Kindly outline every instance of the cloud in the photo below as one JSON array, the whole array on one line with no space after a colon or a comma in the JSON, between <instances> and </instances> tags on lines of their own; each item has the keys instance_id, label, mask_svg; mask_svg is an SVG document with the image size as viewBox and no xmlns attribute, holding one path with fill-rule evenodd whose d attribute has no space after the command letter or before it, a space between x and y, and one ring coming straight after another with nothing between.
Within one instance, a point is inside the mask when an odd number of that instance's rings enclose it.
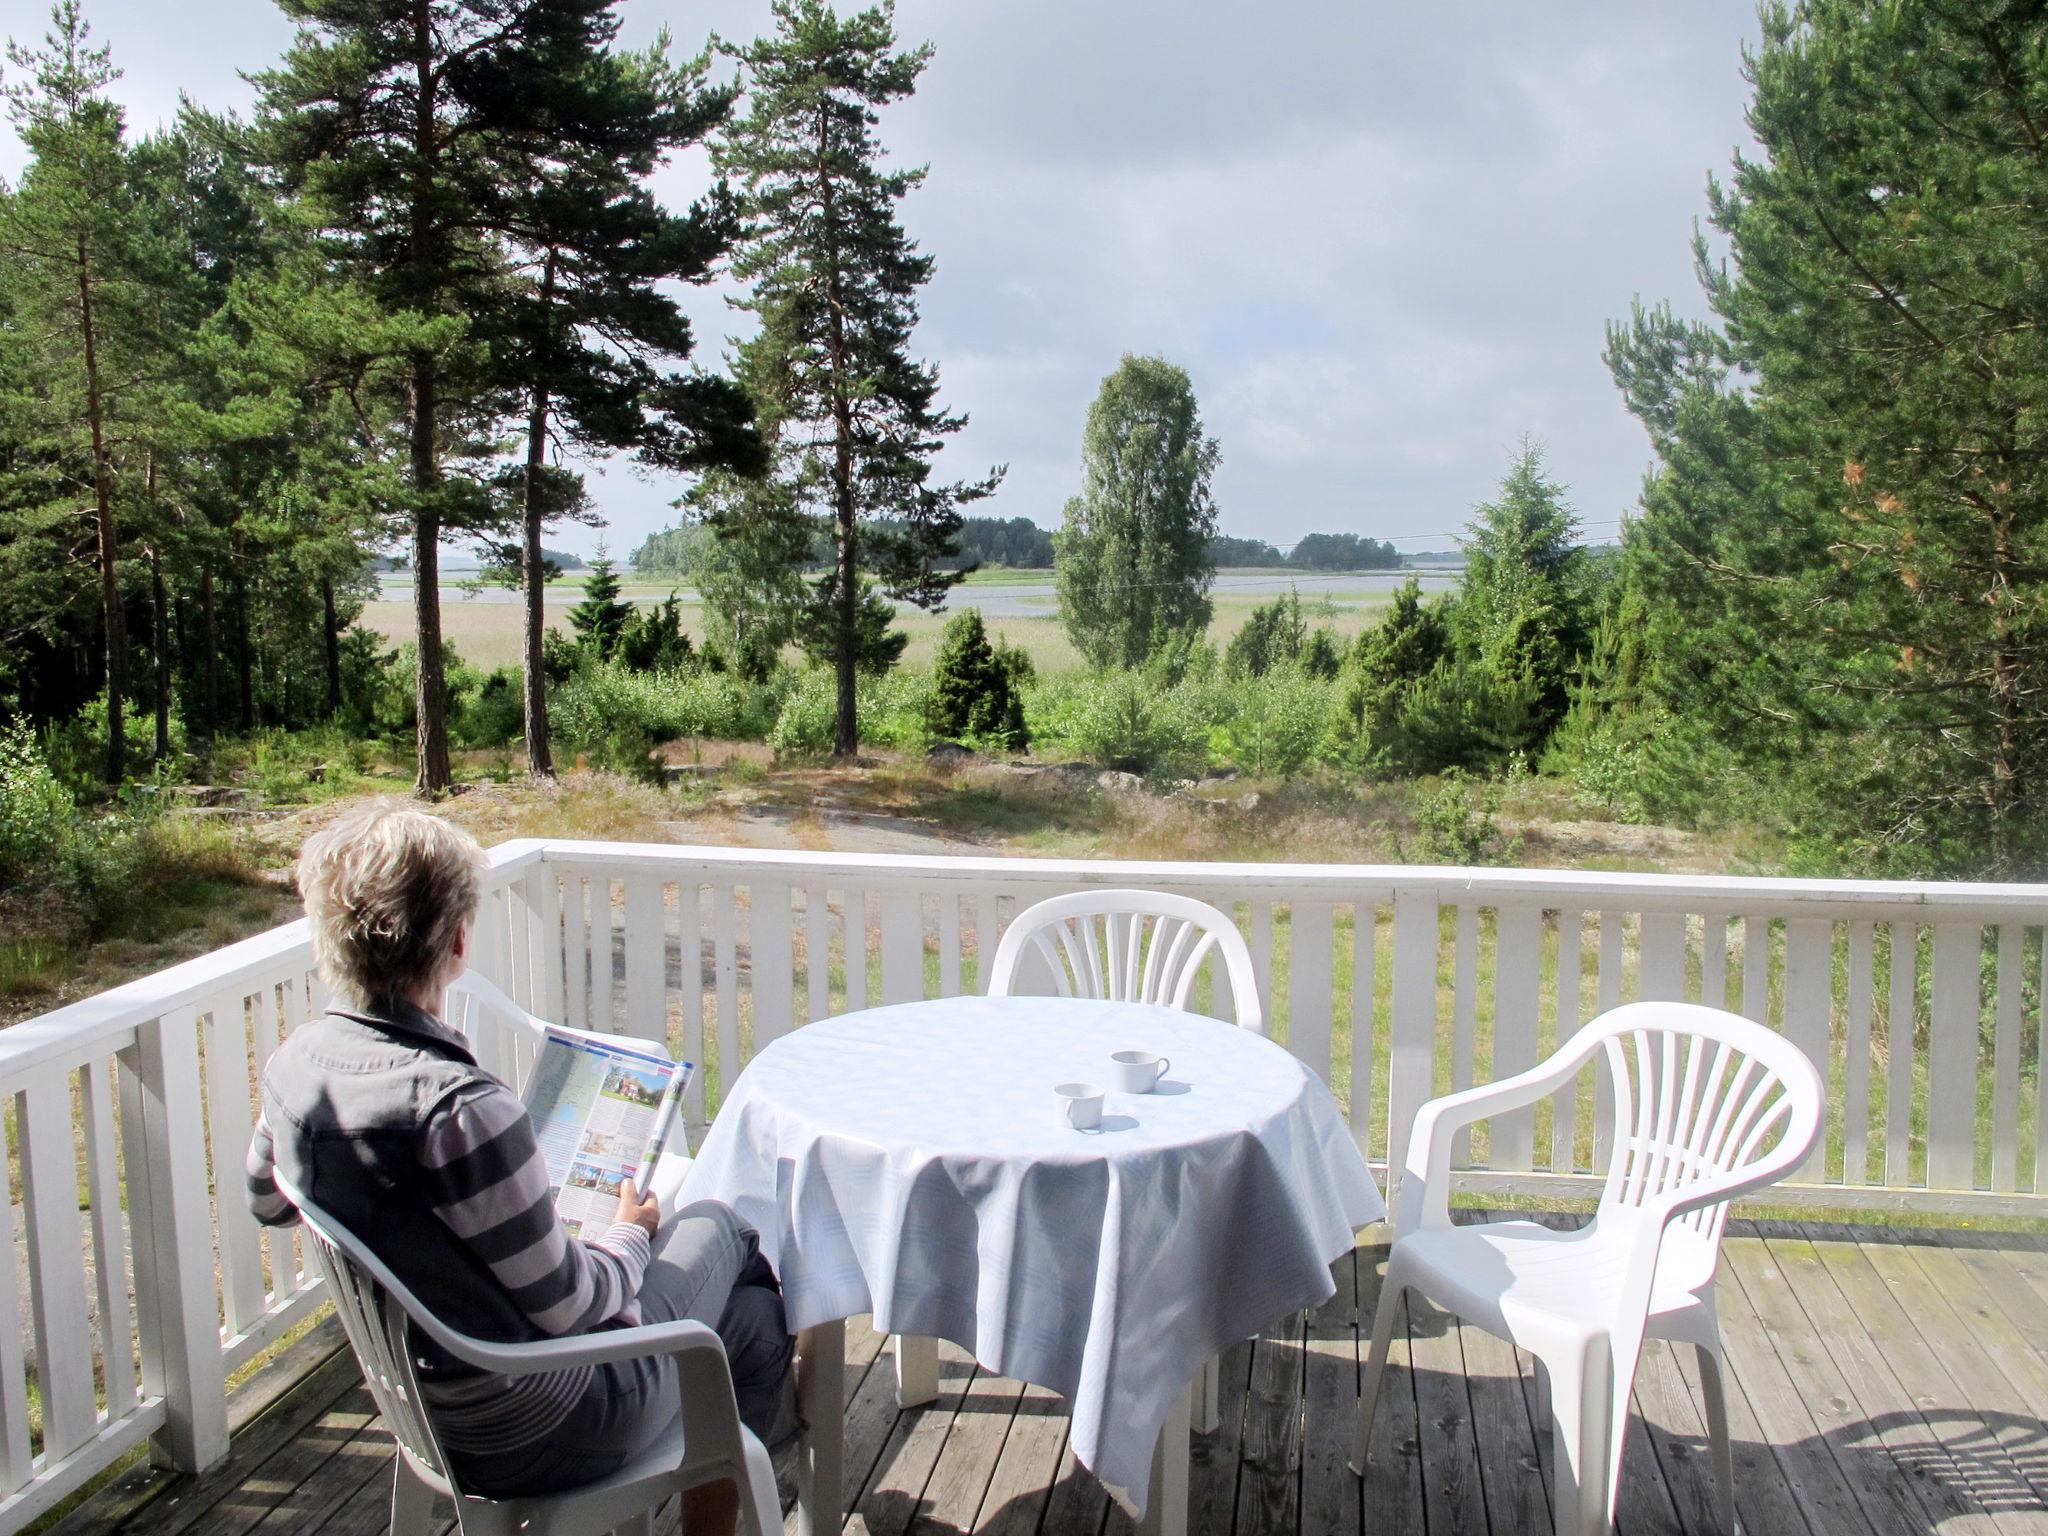
<instances>
[{"instance_id":1,"label":"cloud","mask_svg":"<svg viewBox=\"0 0 2048 1536\"><path fill-rule=\"evenodd\" d=\"M1542 6L1483 0L1404 6L1206 0L1034 0L1028 5L899 0L898 31L938 49L916 96L885 111L879 133L903 164L928 163L931 175L903 208L908 230L938 260L915 345L941 368L944 401L973 419L942 456L941 473L964 478L1007 462L1004 488L980 510L1053 522L1078 484L1081 424L1101 379L1125 352L1159 352L1188 368L1225 455L1216 486L1225 529L1286 540L1322 528L1440 543L1492 489L1522 432L1547 439L1552 466L1600 534L1634 497L1649 450L1600 364L1604 325L1640 294L1698 311L1687 246L1706 175L1747 142L1739 48L1757 34L1752 0L1649 7L1625 0ZM211 0L168 10L152 0L87 0L96 29L131 72L120 88L138 128L169 114L181 84L209 105L247 103L234 71L265 68L291 33L269 0ZM627 4L625 40L637 45L665 24L688 51L712 31L747 39L769 24L766 0L712 0L689 8ZM594 479L620 549L669 519L676 487L613 472ZM716 288L686 296L707 362L739 323ZM663 195L684 202L705 185L704 157L693 154L661 174Z\"/></svg>"}]
</instances>

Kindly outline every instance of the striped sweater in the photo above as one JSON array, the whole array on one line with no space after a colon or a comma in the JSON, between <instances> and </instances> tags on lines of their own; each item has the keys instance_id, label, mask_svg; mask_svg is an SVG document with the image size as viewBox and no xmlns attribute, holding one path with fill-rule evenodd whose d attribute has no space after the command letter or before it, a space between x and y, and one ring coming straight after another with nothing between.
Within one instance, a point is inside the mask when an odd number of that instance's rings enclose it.
<instances>
[{"instance_id":1,"label":"striped sweater","mask_svg":"<svg viewBox=\"0 0 2048 1536\"><path fill-rule=\"evenodd\" d=\"M375 1220L356 1233L412 1286L420 1274L487 1273L499 1294L485 1297L478 1286L445 1285L435 1310L448 1325L480 1337L505 1337L508 1304L535 1337L578 1335L605 1322L638 1322L634 1299L650 1257L650 1236L637 1222L619 1222L594 1239L570 1237L555 1208L546 1169L526 1107L511 1089L475 1066L458 1034L416 1009L398 1027L446 1048L431 1059L447 1071L428 1079L430 1092L456 1081L408 1119L402 1093L384 1096L400 1105L397 1126L306 1125L311 1116L293 1111L291 1091L273 1092L279 1061L266 1074L263 1108L246 1157L248 1205L261 1223L285 1226L298 1218L273 1180L281 1136L290 1140L290 1170L319 1164L322 1183L307 1194L334 1212L324 1188L336 1175L320 1162L322 1145L378 1146L380 1156L411 1165L375 1169L378 1181L405 1190L407 1208L424 1206L451 1251L439 1257L418 1252L417 1235L387 1251L397 1233ZM443 1445L453 1454L491 1455L517 1451L546 1439L591 1385L589 1366L514 1378L457 1367L422 1374L422 1395ZM385 1103L362 1091L382 1073L402 1077L419 1052L392 1066L380 1059L356 1060L343 1033L339 1051L331 1041L283 1064L283 1075L296 1081L308 1066L335 1074L343 1089L316 1095L323 1112L345 1122L377 1119L359 1105ZM350 1024L390 1026L375 1016L340 1014ZM415 1103L421 1098L416 1079L407 1085Z\"/></svg>"}]
</instances>

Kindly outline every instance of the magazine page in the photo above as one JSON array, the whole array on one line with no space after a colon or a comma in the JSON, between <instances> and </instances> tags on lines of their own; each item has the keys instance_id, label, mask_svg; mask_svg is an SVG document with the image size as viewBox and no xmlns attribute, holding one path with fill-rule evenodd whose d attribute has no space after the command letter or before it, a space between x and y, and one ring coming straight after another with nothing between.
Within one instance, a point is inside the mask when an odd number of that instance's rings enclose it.
<instances>
[{"instance_id":1,"label":"magazine page","mask_svg":"<svg viewBox=\"0 0 2048 1536\"><path fill-rule=\"evenodd\" d=\"M551 1025L525 1095L561 1215L570 1234L599 1233L613 1221L622 1180L635 1176L679 1076L686 1083L688 1066L670 1061L655 1044L614 1036L600 1037Z\"/></svg>"}]
</instances>

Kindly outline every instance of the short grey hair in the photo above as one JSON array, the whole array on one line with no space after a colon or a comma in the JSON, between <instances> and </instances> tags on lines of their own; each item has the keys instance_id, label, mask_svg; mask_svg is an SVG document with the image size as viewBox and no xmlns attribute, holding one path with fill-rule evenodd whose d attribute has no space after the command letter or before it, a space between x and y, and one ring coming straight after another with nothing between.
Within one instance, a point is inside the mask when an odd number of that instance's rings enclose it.
<instances>
[{"instance_id":1,"label":"short grey hair","mask_svg":"<svg viewBox=\"0 0 2048 1536\"><path fill-rule=\"evenodd\" d=\"M485 857L478 843L465 831L433 815L391 799L381 799L354 810L307 839L301 851L299 879L318 963L333 991L359 1006L382 1010L437 980L462 928L472 920L480 904Z\"/></svg>"}]
</instances>

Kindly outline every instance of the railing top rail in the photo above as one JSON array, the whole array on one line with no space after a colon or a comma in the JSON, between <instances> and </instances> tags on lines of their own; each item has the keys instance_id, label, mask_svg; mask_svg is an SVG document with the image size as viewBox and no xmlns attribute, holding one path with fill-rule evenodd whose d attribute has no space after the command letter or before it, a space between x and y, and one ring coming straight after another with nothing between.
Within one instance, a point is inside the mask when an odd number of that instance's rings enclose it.
<instances>
[{"instance_id":1,"label":"railing top rail","mask_svg":"<svg viewBox=\"0 0 2048 1536\"><path fill-rule=\"evenodd\" d=\"M310 936L305 919L298 919L48 1012L0 1032L0 1081L11 1081L55 1061L76 1057L82 1044L102 1039L117 1042L140 1024L242 984L260 984L266 976L310 957ZM490 851L492 879L503 879L541 860L542 843L524 839L502 844Z\"/></svg>"},{"instance_id":2,"label":"railing top rail","mask_svg":"<svg viewBox=\"0 0 2048 1536\"><path fill-rule=\"evenodd\" d=\"M835 874L887 881L986 883L1010 880L1095 886L1147 883L1317 893L1341 901L1363 890L1433 892L1441 898L1578 907L1778 914L1822 905L1878 918L1902 911L1925 915L1926 920L2009 919L2016 914L2048 920L2048 884L1834 880L1508 868L1302 863L1046 859L1033 857L839 853L682 845L545 840L544 859L552 865L585 870L671 869L685 863L713 872L781 871L791 878Z\"/></svg>"}]
</instances>

